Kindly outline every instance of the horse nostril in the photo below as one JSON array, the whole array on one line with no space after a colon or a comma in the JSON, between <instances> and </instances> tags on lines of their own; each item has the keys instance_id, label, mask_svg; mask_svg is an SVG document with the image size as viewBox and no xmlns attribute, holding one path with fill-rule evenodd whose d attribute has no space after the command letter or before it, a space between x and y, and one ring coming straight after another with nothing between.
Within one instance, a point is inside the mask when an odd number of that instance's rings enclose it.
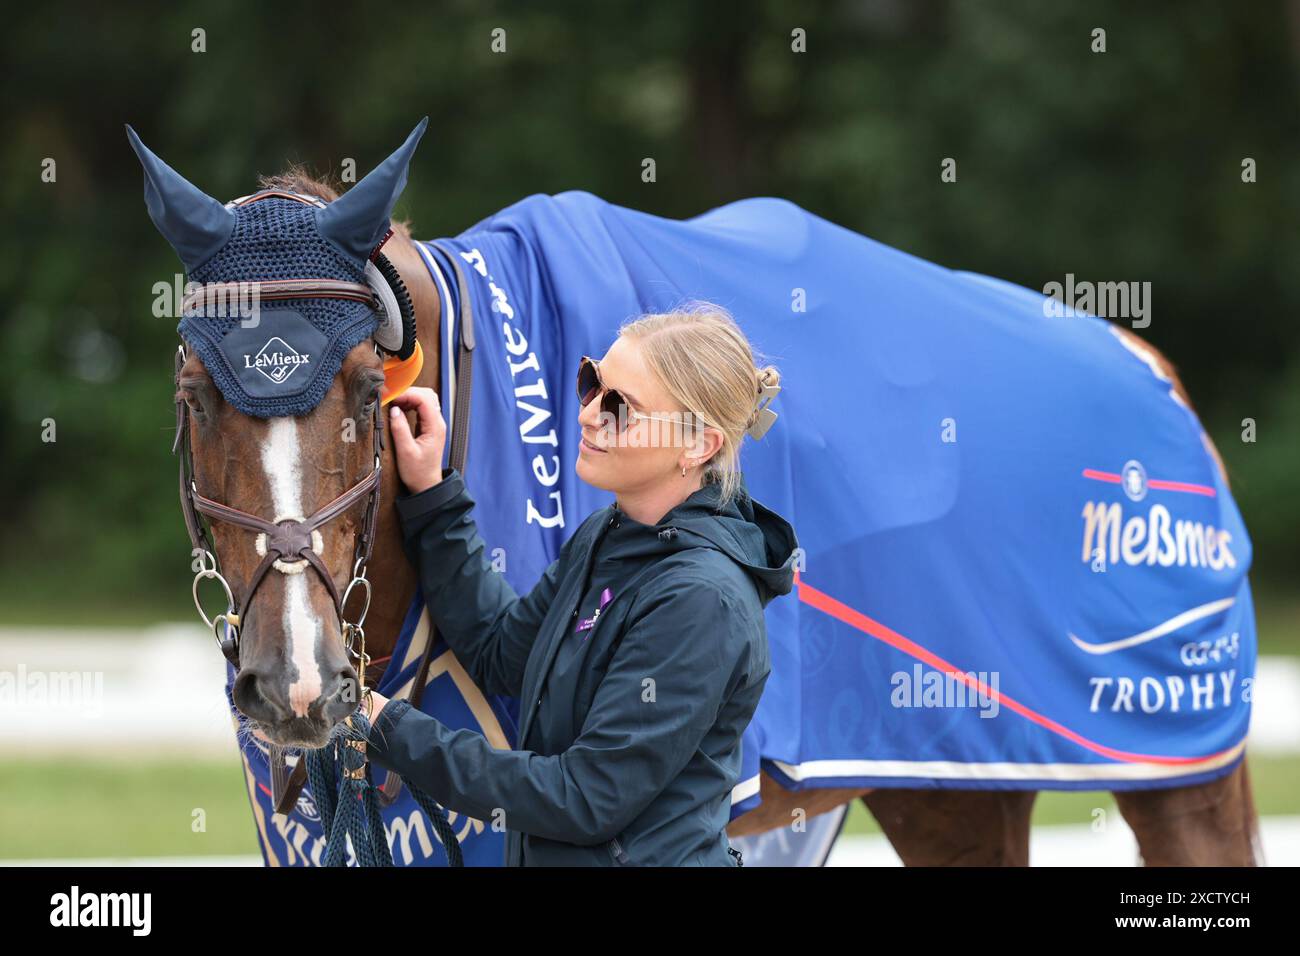
<instances>
[{"instance_id":1,"label":"horse nostril","mask_svg":"<svg viewBox=\"0 0 1300 956\"><path fill-rule=\"evenodd\" d=\"M324 691L311 708L312 712L332 723L343 719L354 711L360 699L360 690L357 672L351 665L345 664L326 682Z\"/></svg>"},{"instance_id":2,"label":"horse nostril","mask_svg":"<svg viewBox=\"0 0 1300 956\"><path fill-rule=\"evenodd\" d=\"M273 724L288 720L291 716L287 700L279 687L280 683L254 670L244 668L237 677L232 692L232 697L239 710L249 718L265 723Z\"/></svg>"}]
</instances>

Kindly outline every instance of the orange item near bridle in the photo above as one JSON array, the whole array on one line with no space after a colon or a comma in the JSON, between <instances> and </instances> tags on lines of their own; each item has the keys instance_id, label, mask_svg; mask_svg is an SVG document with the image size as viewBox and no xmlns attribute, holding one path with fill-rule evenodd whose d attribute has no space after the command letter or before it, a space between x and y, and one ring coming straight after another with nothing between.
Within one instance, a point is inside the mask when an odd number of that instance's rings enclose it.
<instances>
[{"instance_id":1,"label":"orange item near bridle","mask_svg":"<svg viewBox=\"0 0 1300 956\"><path fill-rule=\"evenodd\" d=\"M423 365L423 356L421 346L417 340L413 353L406 359L389 358L384 361L383 369L385 377L384 392L380 405L386 405L413 385L421 373Z\"/></svg>"}]
</instances>

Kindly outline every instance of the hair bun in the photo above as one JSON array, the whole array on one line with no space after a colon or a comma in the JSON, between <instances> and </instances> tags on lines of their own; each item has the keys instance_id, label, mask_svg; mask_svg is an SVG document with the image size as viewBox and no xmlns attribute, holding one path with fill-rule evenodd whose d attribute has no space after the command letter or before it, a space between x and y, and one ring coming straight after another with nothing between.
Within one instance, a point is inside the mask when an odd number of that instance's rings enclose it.
<instances>
[{"instance_id":1,"label":"hair bun","mask_svg":"<svg viewBox=\"0 0 1300 956\"><path fill-rule=\"evenodd\" d=\"M760 392L764 386L775 386L780 384L780 371L773 365L768 365L760 369L756 369L757 389Z\"/></svg>"}]
</instances>

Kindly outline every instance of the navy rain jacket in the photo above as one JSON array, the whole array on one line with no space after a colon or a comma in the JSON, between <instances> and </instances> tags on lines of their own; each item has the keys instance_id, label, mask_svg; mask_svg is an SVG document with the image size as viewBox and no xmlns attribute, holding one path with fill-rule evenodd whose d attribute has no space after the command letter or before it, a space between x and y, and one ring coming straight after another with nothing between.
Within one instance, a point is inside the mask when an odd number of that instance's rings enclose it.
<instances>
[{"instance_id":1,"label":"navy rain jacket","mask_svg":"<svg viewBox=\"0 0 1300 956\"><path fill-rule=\"evenodd\" d=\"M792 589L797 541L791 524L749 497L745 487L720 511L718 484L707 483L651 526L632 519L613 504L595 512L579 526L536 586L522 599L490 564L471 514L474 503L458 470L446 469L439 485L397 500L408 555L417 569L431 618L470 676L484 692L520 698L520 750L496 749L477 731L451 729L399 699L387 704L368 737L368 751L375 765L397 772L448 808L487 822L505 815L508 865L736 865L726 835L732 791L740 773L742 735L756 709L770 666L763 607Z\"/></svg>"}]
</instances>

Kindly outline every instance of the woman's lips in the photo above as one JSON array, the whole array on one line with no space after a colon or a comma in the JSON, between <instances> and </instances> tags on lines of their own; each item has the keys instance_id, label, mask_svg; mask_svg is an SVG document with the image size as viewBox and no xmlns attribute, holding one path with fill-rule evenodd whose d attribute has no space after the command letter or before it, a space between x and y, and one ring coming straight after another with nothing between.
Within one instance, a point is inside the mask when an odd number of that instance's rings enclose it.
<instances>
[{"instance_id":1,"label":"woman's lips","mask_svg":"<svg viewBox=\"0 0 1300 956\"><path fill-rule=\"evenodd\" d=\"M599 453L607 453L607 450L599 447L591 442L584 436L581 441L581 449Z\"/></svg>"}]
</instances>

